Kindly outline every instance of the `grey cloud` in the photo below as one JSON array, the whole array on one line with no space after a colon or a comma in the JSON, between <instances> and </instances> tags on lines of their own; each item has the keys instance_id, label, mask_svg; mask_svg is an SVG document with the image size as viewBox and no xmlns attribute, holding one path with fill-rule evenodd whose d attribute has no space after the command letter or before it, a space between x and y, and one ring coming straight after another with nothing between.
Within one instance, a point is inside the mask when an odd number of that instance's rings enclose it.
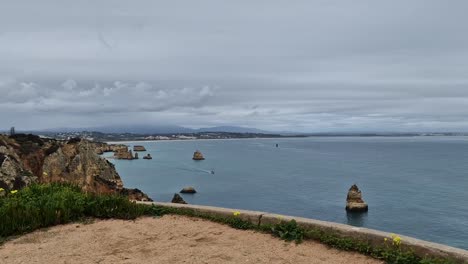
<instances>
[{"instance_id":1,"label":"grey cloud","mask_svg":"<svg viewBox=\"0 0 468 264\"><path fill-rule=\"evenodd\" d=\"M200 107L203 102L209 97L214 95L215 88L209 86L197 87L185 87L178 89L167 89L154 87L148 83L142 82L132 83L117 81L107 85L102 85L97 83L92 86L83 86L73 80L70 79L63 82L61 86L53 87L42 86L31 82L12 83L9 85L0 86L0 92L5 95L0 99L0 109L15 109L16 111L76 113L87 113L104 112L108 113L129 112L156 112L169 110L175 107Z\"/></svg>"},{"instance_id":2,"label":"grey cloud","mask_svg":"<svg viewBox=\"0 0 468 264\"><path fill-rule=\"evenodd\" d=\"M468 107L468 21L466 14L468 2L460 0L373 1L369 0L347 1L217 1L213 0L191 1L75 1L46 0L42 1L4 1L0 13L0 123L7 127L13 124L27 128L90 125L120 122L145 123L150 122L169 123L197 127L211 125L243 125L276 130L324 131L373 130L468 130L468 123L464 120Z\"/></svg>"}]
</instances>

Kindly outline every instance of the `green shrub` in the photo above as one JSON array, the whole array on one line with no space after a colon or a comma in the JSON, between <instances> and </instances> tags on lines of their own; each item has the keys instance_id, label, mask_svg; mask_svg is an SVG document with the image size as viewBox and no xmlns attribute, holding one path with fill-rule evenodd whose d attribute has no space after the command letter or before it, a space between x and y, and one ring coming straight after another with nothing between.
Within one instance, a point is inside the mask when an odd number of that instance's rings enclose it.
<instances>
[{"instance_id":1,"label":"green shrub","mask_svg":"<svg viewBox=\"0 0 468 264\"><path fill-rule=\"evenodd\" d=\"M289 241L294 241L298 243L302 242L304 235L304 230L298 226L295 220L290 220L292 221L281 221L271 227L271 233L276 236L284 240Z\"/></svg>"},{"instance_id":2,"label":"green shrub","mask_svg":"<svg viewBox=\"0 0 468 264\"><path fill-rule=\"evenodd\" d=\"M249 229L253 229L256 227L251 222L243 220L239 217L230 217L232 218L228 218L224 221L217 221L220 222L224 222L230 226L236 229L248 230Z\"/></svg>"}]
</instances>

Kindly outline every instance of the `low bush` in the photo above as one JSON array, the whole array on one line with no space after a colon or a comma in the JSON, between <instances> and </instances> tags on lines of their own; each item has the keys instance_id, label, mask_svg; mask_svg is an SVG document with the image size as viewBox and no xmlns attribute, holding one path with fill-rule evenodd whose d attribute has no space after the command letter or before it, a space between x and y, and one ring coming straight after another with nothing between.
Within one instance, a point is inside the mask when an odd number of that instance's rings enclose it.
<instances>
[{"instance_id":1,"label":"low bush","mask_svg":"<svg viewBox=\"0 0 468 264\"><path fill-rule=\"evenodd\" d=\"M292 221L281 221L270 228L271 233L275 236L287 241L294 241L298 243L302 242L304 235L304 230L298 226L295 220L290 220Z\"/></svg>"}]
</instances>

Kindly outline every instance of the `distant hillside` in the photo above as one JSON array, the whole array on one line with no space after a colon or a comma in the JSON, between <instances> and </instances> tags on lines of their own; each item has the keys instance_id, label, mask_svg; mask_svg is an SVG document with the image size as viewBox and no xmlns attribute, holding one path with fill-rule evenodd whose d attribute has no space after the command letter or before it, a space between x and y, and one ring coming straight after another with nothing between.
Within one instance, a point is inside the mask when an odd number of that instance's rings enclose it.
<instances>
[{"instance_id":1,"label":"distant hillside","mask_svg":"<svg viewBox=\"0 0 468 264\"><path fill-rule=\"evenodd\" d=\"M201 128L196 131L199 132L220 132L239 133L245 133L270 134L274 132L272 132L258 129L254 128L243 127L231 126L217 126L215 127Z\"/></svg>"},{"instance_id":2,"label":"distant hillside","mask_svg":"<svg viewBox=\"0 0 468 264\"><path fill-rule=\"evenodd\" d=\"M89 131L93 131L105 133L122 133L145 134L176 134L189 133L212 132L242 133L246 133L269 134L274 133L272 132L253 128L246 127L230 126L220 126L195 129L180 126L168 125L114 125L112 126L89 127L75 128L59 128L43 130L37 132L70 132Z\"/></svg>"}]
</instances>

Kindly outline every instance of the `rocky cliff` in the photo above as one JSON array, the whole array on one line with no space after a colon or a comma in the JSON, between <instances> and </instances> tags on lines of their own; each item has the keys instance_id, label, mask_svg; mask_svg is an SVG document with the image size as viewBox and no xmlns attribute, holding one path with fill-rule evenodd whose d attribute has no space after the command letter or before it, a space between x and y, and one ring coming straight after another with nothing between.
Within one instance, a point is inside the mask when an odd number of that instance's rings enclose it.
<instances>
[{"instance_id":1,"label":"rocky cliff","mask_svg":"<svg viewBox=\"0 0 468 264\"><path fill-rule=\"evenodd\" d=\"M127 189L123 187L123 183L112 163L96 155L104 148L108 148L105 145L84 140L78 139L74 139L67 141L59 141L51 139L45 139L32 135L19 134L9 137L0 135L0 187L8 190L19 189L33 182L43 183L58 182L63 182L75 184L82 187L84 191L103 194L116 193L124 194L135 200L150 200L147 195L136 189Z\"/></svg>"}]
</instances>

